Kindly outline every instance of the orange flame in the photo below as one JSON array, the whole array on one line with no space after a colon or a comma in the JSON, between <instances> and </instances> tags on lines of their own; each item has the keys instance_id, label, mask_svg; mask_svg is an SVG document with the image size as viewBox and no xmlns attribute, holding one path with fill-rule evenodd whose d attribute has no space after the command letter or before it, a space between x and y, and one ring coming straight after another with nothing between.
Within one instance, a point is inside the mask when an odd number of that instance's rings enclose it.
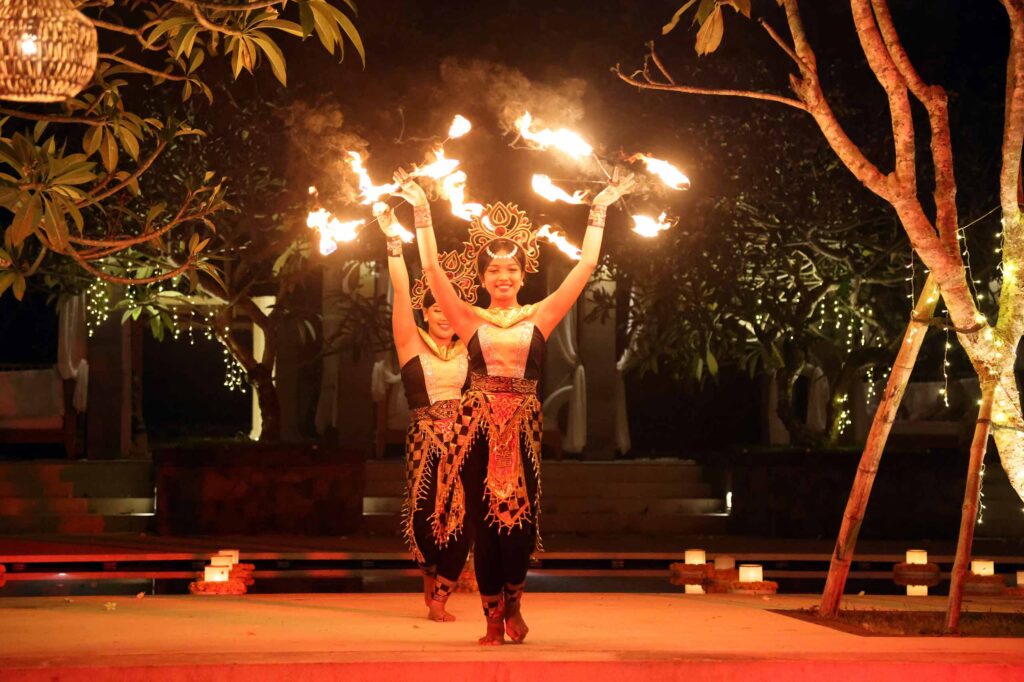
<instances>
[{"instance_id":1,"label":"orange flame","mask_svg":"<svg viewBox=\"0 0 1024 682\"><path fill-rule=\"evenodd\" d=\"M472 125L470 121L461 115L455 115L448 132L448 137L451 139L457 139L467 134L472 129Z\"/></svg>"},{"instance_id":2,"label":"orange flame","mask_svg":"<svg viewBox=\"0 0 1024 682\"><path fill-rule=\"evenodd\" d=\"M464 171L459 170L445 177L442 182L441 197L448 199L451 205L453 215L463 220L469 221L474 217L482 214L484 207L478 203L465 203L465 188L467 177Z\"/></svg>"},{"instance_id":3,"label":"orange flame","mask_svg":"<svg viewBox=\"0 0 1024 682\"><path fill-rule=\"evenodd\" d=\"M640 153L633 156L631 160L640 160L644 162L648 171L658 176L666 185L675 190L688 189L690 185L690 181L686 175L681 172L678 168L669 162Z\"/></svg>"},{"instance_id":4,"label":"orange flame","mask_svg":"<svg viewBox=\"0 0 1024 682\"><path fill-rule=\"evenodd\" d=\"M525 112L513 123L522 138L534 143L541 149L552 147L574 158L584 158L593 154L593 148L575 132L567 129L552 130L547 128L536 131L531 130L532 118L530 112Z\"/></svg>"},{"instance_id":5,"label":"orange flame","mask_svg":"<svg viewBox=\"0 0 1024 682\"><path fill-rule=\"evenodd\" d=\"M383 196L394 193L399 187L397 183L393 183L382 185L374 185L363 163L362 156L357 152L351 151L347 153L349 157L349 164L352 169L358 176L360 190L362 194L362 199L361 203L368 205L377 201Z\"/></svg>"},{"instance_id":6,"label":"orange flame","mask_svg":"<svg viewBox=\"0 0 1024 682\"><path fill-rule=\"evenodd\" d=\"M633 215L634 222L633 231L644 237L651 238L656 236L661 232L669 229L673 227L674 223L666 219L666 213L663 211L657 219L642 215Z\"/></svg>"},{"instance_id":7,"label":"orange flame","mask_svg":"<svg viewBox=\"0 0 1024 682\"><path fill-rule=\"evenodd\" d=\"M561 201L571 204L582 204L586 196L586 191L577 191L570 195L565 191L555 185L552 181L549 176L541 174L535 174L532 179L532 188L538 194L549 201Z\"/></svg>"},{"instance_id":8,"label":"orange flame","mask_svg":"<svg viewBox=\"0 0 1024 682\"><path fill-rule=\"evenodd\" d=\"M449 159L445 156L443 148L439 147L433 151L436 160L428 164L415 169L411 174L412 177L420 177L424 176L432 178L436 180L443 178L451 174L458 168L460 161L453 159Z\"/></svg>"},{"instance_id":9,"label":"orange flame","mask_svg":"<svg viewBox=\"0 0 1024 682\"><path fill-rule=\"evenodd\" d=\"M324 209L318 209L307 214L307 227L316 230L320 237L319 249L322 255L329 255L335 251L339 242L350 242L356 239L358 235L357 228L365 224L364 219L341 222Z\"/></svg>"},{"instance_id":10,"label":"orange flame","mask_svg":"<svg viewBox=\"0 0 1024 682\"><path fill-rule=\"evenodd\" d=\"M536 236L549 242L573 260L581 260L582 256L581 250L569 241L565 234L548 224L544 224L537 231Z\"/></svg>"},{"instance_id":11,"label":"orange flame","mask_svg":"<svg viewBox=\"0 0 1024 682\"><path fill-rule=\"evenodd\" d=\"M406 228L395 218L392 222L390 227L403 242L407 243L411 243L415 235ZM373 206L373 214L379 218L380 214L386 211L390 208L385 202L376 202Z\"/></svg>"}]
</instances>

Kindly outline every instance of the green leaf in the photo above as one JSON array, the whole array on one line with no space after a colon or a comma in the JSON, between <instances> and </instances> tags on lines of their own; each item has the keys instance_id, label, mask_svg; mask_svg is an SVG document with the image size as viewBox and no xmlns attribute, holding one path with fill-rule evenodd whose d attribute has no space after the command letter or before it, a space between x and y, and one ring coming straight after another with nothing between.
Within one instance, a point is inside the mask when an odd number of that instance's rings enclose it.
<instances>
[{"instance_id":1,"label":"green leaf","mask_svg":"<svg viewBox=\"0 0 1024 682\"><path fill-rule=\"evenodd\" d=\"M99 149L102 138L103 126L91 126L86 132L83 137L83 149L89 157Z\"/></svg>"},{"instance_id":2,"label":"green leaf","mask_svg":"<svg viewBox=\"0 0 1024 682\"><path fill-rule=\"evenodd\" d=\"M717 376L719 367L718 368L718 363L716 358L710 349L707 349L706 356L707 366L709 373L713 376Z\"/></svg>"},{"instance_id":3,"label":"green leaf","mask_svg":"<svg viewBox=\"0 0 1024 682\"><path fill-rule=\"evenodd\" d=\"M38 227L42 212L41 200L39 194L26 194L22 200L6 233L8 243L15 245L22 243Z\"/></svg>"},{"instance_id":4,"label":"green leaf","mask_svg":"<svg viewBox=\"0 0 1024 682\"><path fill-rule=\"evenodd\" d=\"M18 301L22 301L26 288L26 278L20 273L15 273L15 277L12 288L12 292Z\"/></svg>"},{"instance_id":5,"label":"green leaf","mask_svg":"<svg viewBox=\"0 0 1024 682\"><path fill-rule=\"evenodd\" d=\"M12 286L17 278L18 273L8 270L6 271L0 272L0 295L2 295L6 290Z\"/></svg>"},{"instance_id":6,"label":"green leaf","mask_svg":"<svg viewBox=\"0 0 1024 682\"><path fill-rule=\"evenodd\" d=\"M340 10L331 5L327 5L329 11L333 16L336 22L346 34L356 49L365 67L365 50L361 38L357 29L351 20ZM341 43L340 36L338 40L340 47Z\"/></svg>"},{"instance_id":7,"label":"green leaf","mask_svg":"<svg viewBox=\"0 0 1024 682\"><path fill-rule=\"evenodd\" d=\"M132 159L137 161L140 153L139 143L136 137L122 127L120 139L122 144Z\"/></svg>"},{"instance_id":8,"label":"green leaf","mask_svg":"<svg viewBox=\"0 0 1024 682\"><path fill-rule=\"evenodd\" d=\"M303 30L303 38L309 37L315 29L315 22L313 13L308 2L304 2L300 4L300 23Z\"/></svg>"},{"instance_id":9,"label":"green leaf","mask_svg":"<svg viewBox=\"0 0 1024 682\"><path fill-rule=\"evenodd\" d=\"M202 27L196 25L189 28L182 37L177 49L174 54L176 58L184 55L189 57L192 53L195 41L200 32Z\"/></svg>"},{"instance_id":10,"label":"green leaf","mask_svg":"<svg viewBox=\"0 0 1024 682\"><path fill-rule=\"evenodd\" d=\"M264 34L258 32L254 32L251 38L262 50L266 54L272 70L275 76L283 86L287 86L287 79L285 59L283 54L278 46L274 41Z\"/></svg>"},{"instance_id":11,"label":"green leaf","mask_svg":"<svg viewBox=\"0 0 1024 682\"><path fill-rule=\"evenodd\" d=\"M162 36L167 33L178 29L185 24L191 23L195 20L191 17L183 16L178 16L163 21L156 25L146 40L145 48L149 48Z\"/></svg>"},{"instance_id":12,"label":"green leaf","mask_svg":"<svg viewBox=\"0 0 1024 682\"><path fill-rule=\"evenodd\" d=\"M751 15L751 0L722 0L722 4L727 4L731 6L739 13L749 19Z\"/></svg>"},{"instance_id":13,"label":"green leaf","mask_svg":"<svg viewBox=\"0 0 1024 682\"><path fill-rule=\"evenodd\" d=\"M662 34L666 35L675 29L681 17L697 0L689 0L677 10L669 22L662 27Z\"/></svg>"},{"instance_id":14,"label":"green leaf","mask_svg":"<svg viewBox=\"0 0 1024 682\"><path fill-rule=\"evenodd\" d=\"M100 147L100 153L104 168L109 172L113 171L117 166L119 159L119 152L116 140L112 132L108 130L104 129L103 138L103 142Z\"/></svg>"},{"instance_id":15,"label":"green leaf","mask_svg":"<svg viewBox=\"0 0 1024 682\"><path fill-rule=\"evenodd\" d=\"M262 29L271 28L285 32L298 37L304 37L304 30L302 26L293 22L284 20L277 19L262 22L259 27Z\"/></svg>"},{"instance_id":16,"label":"green leaf","mask_svg":"<svg viewBox=\"0 0 1024 682\"><path fill-rule=\"evenodd\" d=\"M697 35L695 48L698 55L705 55L715 51L720 46L724 31L724 23L720 6L716 6L714 10L702 25Z\"/></svg>"},{"instance_id":17,"label":"green leaf","mask_svg":"<svg viewBox=\"0 0 1024 682\"><path fill-rule=\"evenodd\" d=\"M694 23L702 26L713 11L718 8L717 0L701 0L701 3L698 7L695 18Z\"/></svg>"}]
</instances>

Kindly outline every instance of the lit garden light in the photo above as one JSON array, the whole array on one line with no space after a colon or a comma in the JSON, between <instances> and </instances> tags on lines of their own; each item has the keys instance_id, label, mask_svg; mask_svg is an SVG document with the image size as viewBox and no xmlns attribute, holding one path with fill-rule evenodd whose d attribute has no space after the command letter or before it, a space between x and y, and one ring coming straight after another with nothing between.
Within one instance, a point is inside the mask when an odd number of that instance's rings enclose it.
<instances>
[{"instance_id":1,"label":"lit garden light","mask_svg":"<svg viewBox=\"0 0 1024 682\"><path fill-rule=\"evenodd\" d=\"M742 583L755 583L763 581L763 569L761 565L757 564L741 564L739 567L739 581Z\"/></svg>"},{"instance_id":2,"label":"lit garden light","mask_svg":"<svg viewBox=\"0 0 1024 682\"><path fill-rule=\"evenodd\" d=\"M908 549L905 555L905 562L896 564L893 569L895 582L899 585L905 586L907 596L928 596L929 588L938 584L940 575L938 565L929 562L927 551L922 549Z\"/></svg>"},{"instance_id":3,"label":"lit garden light","mask_svg":"<svg viewBox=\"0 0 1024 682\"><path fill-rule=\"evenodd\" d=\"M990 560L972 560L971 565L971 573L977 576L991 576L995 575L994 566L994 562Z\"/></svg>"},{"instance_id":4,"label":"lit garden light","mask_svg":"<svg viewBox=\"0 0 1024 682\"><path fill-rule=\"evenodd\" d=\"M204 582L227 582L229 578L230 566L223 566L212 565L204 567Z\"/></svg>"}]
</instances>

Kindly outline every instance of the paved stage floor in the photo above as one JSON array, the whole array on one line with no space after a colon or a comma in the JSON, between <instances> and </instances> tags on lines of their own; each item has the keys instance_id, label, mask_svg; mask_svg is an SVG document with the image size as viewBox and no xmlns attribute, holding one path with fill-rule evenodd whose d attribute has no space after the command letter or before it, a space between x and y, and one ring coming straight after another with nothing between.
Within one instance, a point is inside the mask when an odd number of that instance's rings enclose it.
<instances>
[{"instance_id":1,"label":"paved stage floor","mask_svg":"<svg viewBox=\"0 0 1024 682\"><path fill-rule=\"evenodd\" d=\"M232 597L152 596L141 598L80 597L12 598L0 600L0 680L321 680L524 680L617 680L773 679L800 680L971 680L1024 679L1024 639L864 637L837 631L770 611L814 606L815 596L784 595L770 597L542 593L527 595L523 610L532 629L527 644L483 648L474 643L483 625L476 595L456 594L449 605L459 622L442 624L427 621L418 594L305 594ZM944 609L944 598L849 597L847 607L870 609L915 608ZM1024 611L1021 600L971 598L969 610Z\"/></svg>"}]
</instances>

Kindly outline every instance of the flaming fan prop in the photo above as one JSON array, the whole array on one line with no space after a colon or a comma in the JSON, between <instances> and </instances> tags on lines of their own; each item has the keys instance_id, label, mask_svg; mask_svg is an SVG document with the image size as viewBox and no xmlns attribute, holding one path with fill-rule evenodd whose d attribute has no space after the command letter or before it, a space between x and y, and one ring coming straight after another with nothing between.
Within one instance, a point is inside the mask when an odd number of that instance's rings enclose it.
<instances>
[{"instance_id":1,"label":"flaming fan prop","mask_svg":"<svg viewBox=\"0 0 1024 682\"><path fill-rule=\"evenodd\" d=\"M428 177L439 183L440 194L451 203L452 212L455 216L467 221L482 213L483 205L465 202L467 175L459 169L460 161L446 157L443 146L450 140L460 138L472 130L472 122L460 115L456 115L449 128L447 138L432 151L433 160L417 165L410 174L414 178ZM319 249L322 255L329 255L337 249L339 243L354 241L358 237L360 230L375 222L377 218L342 221L321 207L307 214L307 226L317 231L320 241ZM355 151L347 151L346 156L347 163L357 179L360 194L360 204L374 207L375 213L381 208L382 200L400 189L397 183L375 184L369 174L362 155ZM414 235L400 224L395 223L401 238L406 242L412 241ZM315 197L317 189L310 186L309 193Z\"/></svg>"},{"instance_id":2,"label":"flaming fan prop","mask_svg":"<svg viewBox=\"0 0 1024 682\"><path fill-rule=\"evenodd\" d=\"M520 139L536 150L554 150L576 160L593 159L607 179L611 178L603 161L588 142L576 132L563 128L557 130L536 128L531 113L525 112L513 122ZM656 178L668 188L674 190L689 189L690 182L686 175L670 162L642 153L637 153L627 158L627 163L643 163L646 172ZM571 194L559 187L547 175L533 175L532 185L535 192L549 201L560 201L571 204L585 204L586 192L576 191ZM640 214L633 214L633 231L643 237L652 238L675 225L677 221L669 220L665 211L658 218ZM566 254L571 253L563 247L563 243L575 249L559 232L562 243L551 242ZM628 211L629 205L624 196L622 200Z\"/></svg>"}]
</instances>

